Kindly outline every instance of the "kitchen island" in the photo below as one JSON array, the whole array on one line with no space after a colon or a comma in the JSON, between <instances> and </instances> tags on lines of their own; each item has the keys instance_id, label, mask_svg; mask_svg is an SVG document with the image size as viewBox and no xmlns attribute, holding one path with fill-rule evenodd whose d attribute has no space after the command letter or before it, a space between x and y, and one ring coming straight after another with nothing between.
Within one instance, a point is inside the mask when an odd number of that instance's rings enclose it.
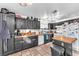
<instances>
[{"instance_id":1,"label":"kitchen island","mask_svg":"<svg viewBox=\"0 0 79 59\"><path fill-rule=\"evenodd\" d=\"M72 54L73 48L72 44L78 39L70 37L60 36L56 36L52 38L53 40L53 44L63 47L64 47L65 52L64 55L67 56L72 56L73 52Z\"/></svg>"}]
</instances>

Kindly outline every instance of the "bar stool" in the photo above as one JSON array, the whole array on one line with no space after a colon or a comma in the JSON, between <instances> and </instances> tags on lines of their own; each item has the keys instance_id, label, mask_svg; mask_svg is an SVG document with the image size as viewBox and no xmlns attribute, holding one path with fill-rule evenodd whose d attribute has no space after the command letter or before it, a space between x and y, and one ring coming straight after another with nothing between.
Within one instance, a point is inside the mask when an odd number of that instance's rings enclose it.
<instances>
[{"instance_id":1,"label":"bar stool","mask_svg":"<svg viewBox=\"0 0 79 59\"><path fill-rule=\"evenodd\" d=\"M56 45L50 47L51 49L51 55L54 56L64 56L64 48L60 46Z\"/></svg>"}]
</instances>

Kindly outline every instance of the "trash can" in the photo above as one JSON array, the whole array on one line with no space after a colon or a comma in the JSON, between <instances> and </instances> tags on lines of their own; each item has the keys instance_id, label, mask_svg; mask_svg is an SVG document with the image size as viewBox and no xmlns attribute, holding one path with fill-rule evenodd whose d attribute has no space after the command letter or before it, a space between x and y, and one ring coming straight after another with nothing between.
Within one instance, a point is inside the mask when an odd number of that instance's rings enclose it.
<instances>
[{"instance_id":1,"label":"trash can","mask_svg":"<svg viewBox=\"0 0 79 59\"><path fill-rule=\"evenodd\" d=\"M50 47L51 49L51 55L54 56L64 56L64 48L60 46L56 45Z\"/></svg>"}]
</instances>

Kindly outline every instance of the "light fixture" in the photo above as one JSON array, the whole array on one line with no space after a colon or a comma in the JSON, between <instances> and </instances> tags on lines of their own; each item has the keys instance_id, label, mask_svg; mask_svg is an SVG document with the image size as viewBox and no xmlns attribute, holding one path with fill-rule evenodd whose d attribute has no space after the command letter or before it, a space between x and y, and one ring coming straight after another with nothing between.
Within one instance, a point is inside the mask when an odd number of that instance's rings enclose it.
<instances>
[{"instance_id":1,"label":"light fixture","mask_svg":"<svg viewBox=\"0 0 79 59\"><path fill-rule=\"evenodd\" d=\"M19 5L23 7L27 7L32 5L32 3L19 3Z\"/></svg>"}]
</instances>

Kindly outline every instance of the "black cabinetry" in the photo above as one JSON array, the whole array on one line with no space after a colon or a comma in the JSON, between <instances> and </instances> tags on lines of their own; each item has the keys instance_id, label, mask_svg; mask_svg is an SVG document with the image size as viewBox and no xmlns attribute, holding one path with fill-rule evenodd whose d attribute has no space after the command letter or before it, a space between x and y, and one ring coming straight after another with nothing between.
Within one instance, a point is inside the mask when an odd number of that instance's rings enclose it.
<instances>
[{"instance_id":1,"label":"black cabinetry","mask_svg":"<svg viewBox=\"0 0 79 59\"><path fill-rule=\"evenodd\" d=\"M15 42L14 46L14 50L17 51L22 50L22 46L24 41L23 42L23 38L19 38L15 39L15 40L14 44Z\"/></svg>"},{"instance_id":2,"label":"black cabinetry","mask_svg":"<svg viewBox=\"0 0 79 59\"><path fill-rule=\"evenodd\" d=\"M0 42L2 45L2 49L1 47L2 51L2 55L6 55L14 51L14 37L15 25L15 13L11 12L7 12L9 13L1 13L2 16L1 17L4 22L6 22L8 30L9 30L9 34L7 35L10 35L10 38L5 40L2 40L2 44L0 40ZM6 43L6 44L5 45L5 43ZM5 50L6 50L6 51L5 52Z\"/></svg>"},{"instance_id":3,"label":"black cabinetry","mask_svg":"<svg viewBox=\"0 0 79 59\"><path fill-rule=\"evenodd\" d=\"M27 38L26 38L23 44L23 49L30 48L38 45L38 36L32 36Z\"/></svg>"},{"instance_id":4,"label":"black cabinetry","mask_svg":"<svg viewBox=\"0 0 79 59\"><path fill-rule=\"evenodd\" d=\"M47 43L52 41L52 34L44 34L44 43Z\"/></svg>"},{"instance_id":5,"label":"black cabinetry","mask_svg":"<svg viewBox=\"0 0 79 59\"><path fill-rule=\"evenodd\" d=\"M72 44L66 43L64 43L65 51L65 55L68 56L72 56Z\"/></svg>"},{"instance_id":6,"label":"black cabinetry","mask_svg":"<svg viewBox=\"0 0 79 59\"><path fill-rule=\"evenodd\" d=\"M40 29L40 21L33 20L29 20L16 18L16 27L19 29Z\"/></svg>"},{"instance_id":7,"label":"black cabinetry","mask_svg":"<svg viewBox=\"0 0 79 59\"><path fill-rule=\"evenodd\" d=\"M64 55L67 56L72 56L72 44L63 42L62 41L54 40L53 39L53 44L57 45L64 48Z\"/></svg>"},{"instance_id":8,"label":"black cabinetry","mask_svg":"<svg viewBox=\"0 0 79 59\"><path fill-rule=\"evenodd\" d=\"M38 45L38 36L32 36L24 38L19 38L15 40L15 51L19 51L25 49L33 47Z\"/></svg>"}]
</instances>

